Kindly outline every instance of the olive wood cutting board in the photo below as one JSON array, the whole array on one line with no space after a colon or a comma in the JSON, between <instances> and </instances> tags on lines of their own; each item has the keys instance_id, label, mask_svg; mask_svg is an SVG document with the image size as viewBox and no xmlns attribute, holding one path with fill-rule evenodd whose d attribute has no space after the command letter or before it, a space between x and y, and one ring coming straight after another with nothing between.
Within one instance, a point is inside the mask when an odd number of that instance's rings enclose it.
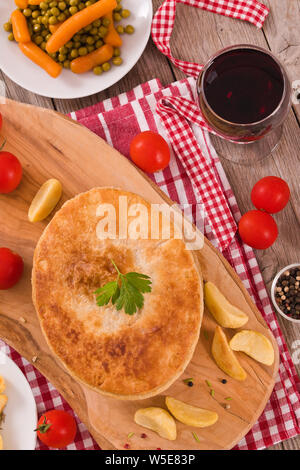
<instances>
[{"instance_id":1,"label":"olive wood cutting board","mask_svg":"<svg viewBox=\"0 0 300 470\"><path fill-rule=\"evenodd\" d=\"M138 170L124 157L96 135L77 123L53 111L6 100L0 107L4 122L1 134L7 139L6 149L18 156L22 164L24 173L20 186L10 195L0 195L0 246L6 246L19 253L24 258L25 270L22 279L14 288L0 292L0 337L29 361L36 357L34 364L62 394L103 449L122 449L127 442L131 449L230 449L246 434L261 414L273 389L279 361L277 343L239 278L221 254L205 239L204 247L195 253L199 260L204 280L213 281L232 303L247 313L250 319L245 328L260 331L269 337L275 349L275 361L272 367L263 366L242 353L237 354L248 375L245 382L239 382L225 375L215 364L210 353L213 334L216 324L209 312L205 309L200 339L192 360L183 375L164 394L141 401L121 401L103 396L76 382L66 371L59 361L50 351L42 334L31 298L31 273L34 248L41 234L52 216L42 222L33 224L28 221L27 214L32 199L43 182L52 177L59 179L63 185L63 196L58 208L67 200L77 194L97 186L111 186L138 193L143 197L153 203L171 202L142 172ZM203 429L189 427L177 422L178 437L176 441L168 441L134 423L133 416L138 408L148 406L165 406L164 398L167 394L191 404L216 411L220 418L214 426ZM189 377L194 377L194 387L188 387L182 380ZM211 396L205 380L211 382L215 396ZM227 338L231 337L235 330L226 330ZM191 435L194 430L197 434L199 442ZM225 409L224 403L230 403L230 409ZM226 384L220 383L223 378L228 379ZM231 402L225 401L225 397L231 397ZM129 433L135 433L131 438L127 437ZM143 431L148 437L141 438Z\"/></svg>"}]
</instances>

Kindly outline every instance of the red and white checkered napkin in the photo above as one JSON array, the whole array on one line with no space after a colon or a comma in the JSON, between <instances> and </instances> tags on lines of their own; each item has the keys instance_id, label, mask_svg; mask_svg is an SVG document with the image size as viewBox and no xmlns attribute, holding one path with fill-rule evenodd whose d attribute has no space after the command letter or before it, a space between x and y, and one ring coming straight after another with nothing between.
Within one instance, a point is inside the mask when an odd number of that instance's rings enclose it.
<instances>
[{"instance_id":1,"label":"red and white checkered napkin","mask_svg":"<svg viewBox=\"0 0 300 470\"><path fill-rule=\"evenodd\" d=\"M223 246L223 253L240 277L264 317L277 340L280 352L280 368L273 393L262 415L244 439L237 445L236 449L261 449L300 433L300 397L297 387L300 391L300 383L275 316L272 310L257 262L252 249L242 244L232 222L233 218L238 221L240 215L235 199L218 158L210 142L208 133L196 124L190 124L193 135L192 142L187 141L183 133L181 147L171 134L173 148L170 165L164 170L150 176L155 183L173 200L183 206L189 205L194 223L200 228L215 246ZM170 142L168 135L156 111L157 107L169 103L176 103L179 98L192 101L195 93L195 81L191 78L173 84L164 90L158 80L153 80L138 87L127 93L71 114L72 118L77 120L111 144L127 157L131 138L141 131L150 129L161 134ZM46 379L30 364L17 353L0 341L0 349L9 354L26 375L35 396L39 414L49 409L58 408L71 411L67 403ZM67 449L95 449L99 448L82 423L78 421L79 430L74 444L70 445ZM199 200L205 204L205 209L210 203L214 208L216 199L225 206L219 208L221 215L216 217L214 229L210 226L207 219L203 221L203 215L198 204ZM203 184L210 196L204 201L202 188L201 171L197 172L198 165L205 165ZM191 162L184 161L187 157L184 152L187 147L191 150ZM44 450L45 446L37 443L37 448ZM206 180L212 175L212 184ZM183 132L179 124L178 133ZM201 149L198 156L195 149Z\"/></svg>"},{"instance_id":2,"label":"red and white checkered napkin","mask_svg":"<svg viewBox=\"0 0 300 470\"><path fill-rule=\"evenodd\" d=\"M153 20L151 33L154 42L160 51L165 55L181 70L187 75L197 77L202 68L200 64L187 62L173 57L170 48L170 40L175 20L177 2L188 5L215 13L241 20L248 21L261 29L270 9L261 3L255 0L165 0L154 16Z\"/></svg>"}]
</instances>

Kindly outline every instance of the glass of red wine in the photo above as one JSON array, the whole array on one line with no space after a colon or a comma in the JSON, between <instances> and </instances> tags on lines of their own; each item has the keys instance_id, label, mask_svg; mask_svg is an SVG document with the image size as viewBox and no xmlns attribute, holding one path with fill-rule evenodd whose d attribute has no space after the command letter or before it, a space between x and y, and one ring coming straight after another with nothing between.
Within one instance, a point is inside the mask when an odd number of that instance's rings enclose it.
<instances>
[{"instance_id":1,"label":"glass of red wine","mask_svg":"<svg viewBox=\"0 0 300 470\"><path fill-rule=\"evenodd\" d=\"M283 123L289 111L291 102L291 86L285 70L272 53L260 47L251 45L237 45L223 49L215 54L203 68L197 82L199 105L204 118L212 130L211 138L216 149L220 156L237 163L248 164L261 160L270 154L278 144L282 134Z\"/></svg>"}]
</instances>

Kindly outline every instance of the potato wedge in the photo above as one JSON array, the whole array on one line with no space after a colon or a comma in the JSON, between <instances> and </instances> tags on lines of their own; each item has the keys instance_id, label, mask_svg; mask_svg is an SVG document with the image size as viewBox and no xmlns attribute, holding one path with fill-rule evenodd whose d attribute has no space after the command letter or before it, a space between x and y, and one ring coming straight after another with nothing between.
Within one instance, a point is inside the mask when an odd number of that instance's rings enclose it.
<instances>
[{"instance_id":1,"label":"potato wedge","mask_svg":"<svg viewBox=\"0 0 300 470\"><path fill-rule=\"evenodd\" d=\"M5 390L5 381L3 377L1 375L0 378L0 393L3 393Z\"/></svg>"},{"instance_id":2,"label":"potato wedge","mask_svg":"<svg viewBox=\"0 0 300 470\"><path fill-rule=\"evenodd\" d=\"M61 197L62 193L62 185L58 180L54 179L49 179L43 184L33 199L28 212L28 217L30 222L37 222L42 220L46 218L53 210L59 201Z\"/></svg>"},{"instance_id":3,"label":"potato wedge","mask_svg":"<svg viewBox=\"0 0 300 470\"><path fill-rule=\"evenodd\" d=\"M212 354L218 367L228 375L235 379L239 381L243 381L246 379L247 375L245 371L242 367L239 362L229 345L225 334L220 326L216 326L212 347Z\"/></svg>"},{"instance_id":4,"label":"potato wedge","mask_svg":"<svg viewBox=\"0 0 300 470\"><path fill-rule=\"evenodd\" d=\"M0 437L0 450L3 450L3 440L1 434Z\"/></svg>"},{"instance_id":5,"label":"potato wedge","mask_svg":"<svg viewBox=\"0 0 300 470\"><path fill-rule=\"evenodd\" d=\"M210 312L218 323L223 327L228 328L239 328L246 324L248 320L248 316L242 311L236 307L231 304L220 291L212 282L206 282L204 288L204 293L205 303Z\"/></svg>"},{"instance_id":6,"label":"potato wedge","mask_svg":"<svg viewBox=\"0 0 300 470\"><path fill-rule=\"evenodd\" d=\"M273 364L274 360L274 350L272 345L269 339L261 333L256 331L250 330L242 330L234 335L229 344L232 350L237 351L241 351L261 363L269 366Z\"/></svg>"},{"instance_id":7,"label":"potato wedge","mask_svg":"<svg viewBox=\"0 0 300 470\"><path fill-rule=\"evenodd\" d=\"M150 407L137 410L134 417L135 422L140 425L158 433L162 437L169 440L175 440L177 436L176 424L174 418L165 410L161 408L157 407Z\"/></svg>"},{"instance_id":8,"label":"potato wedge","mask_svg":"<svg viewBox=\"0 0 300 470\"><path fill-rule=\"evenodd\" d=\"M194 406L188 404L178 400L171 397L166 397L166 405L169 410L176 419L184 424L196 427L202 428L210 426L216 423L218 419L218 415L216 412L204 409Z\"/></svg>"},{"instance_id":9,"label":"potato wedge","mask_svg":"<svg viewBox=\"0 0 300 470\"><path fill-rule=\"evenodd\" d=\"M4 394L0 394L0 413L2 413L7 403L8 397Z\"/></svg>"}]
</instances>

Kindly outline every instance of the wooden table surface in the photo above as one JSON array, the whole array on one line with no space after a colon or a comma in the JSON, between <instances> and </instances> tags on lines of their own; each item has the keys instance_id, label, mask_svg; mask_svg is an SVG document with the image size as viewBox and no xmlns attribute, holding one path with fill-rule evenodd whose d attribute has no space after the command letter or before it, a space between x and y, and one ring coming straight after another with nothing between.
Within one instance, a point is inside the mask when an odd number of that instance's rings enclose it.
<instances>
[{"instance_id":1,"label":"wooden table surface","mask_svg":"<svg viewBox=\"0 0 300 470\"><path fill-rule=\"evenodd\" d=\"M262 0L271 9L262 31L247 22L235 20L183 5L178 5L175 26L171 42L173 55L187 60L203 63L216 51L230 45L242 43L255 44L271 50L285 64L291 81L300 80L300 38L299 34L300 14L300 0ZM263 162L246 167L223 160L223 164L242 213L252 208L250 198L250 192L253 185L260 178L267 175L278 175L289 183L291 191L291 201L282 213L276 215L279 231L279 238L270 249L256 252L263 277L269 290L274 276L281 268L294 262L300 262L300 204L300 187L299 183L300 171L300 105L295 104L286 121L282 139L275 152ZM87 98L71 100L60 100L41 97L25 90L14 83L0 71L0 78L5 82L7 97L19 101L53 109L65 113L88 106L131 89L138 84L153 78L159 78L164 86L176 80L183 78L184 74L174 67L169 60L160 54L150 38L147 48L137 65L119 82L107 90ZM300 326L280 317L278 319L298 372L300 372ZM276 450L300 450L300 445L300 436L269 448ZM161 4L163 0L153 0L154 12Z\"/></svg>"}]
</instances>

